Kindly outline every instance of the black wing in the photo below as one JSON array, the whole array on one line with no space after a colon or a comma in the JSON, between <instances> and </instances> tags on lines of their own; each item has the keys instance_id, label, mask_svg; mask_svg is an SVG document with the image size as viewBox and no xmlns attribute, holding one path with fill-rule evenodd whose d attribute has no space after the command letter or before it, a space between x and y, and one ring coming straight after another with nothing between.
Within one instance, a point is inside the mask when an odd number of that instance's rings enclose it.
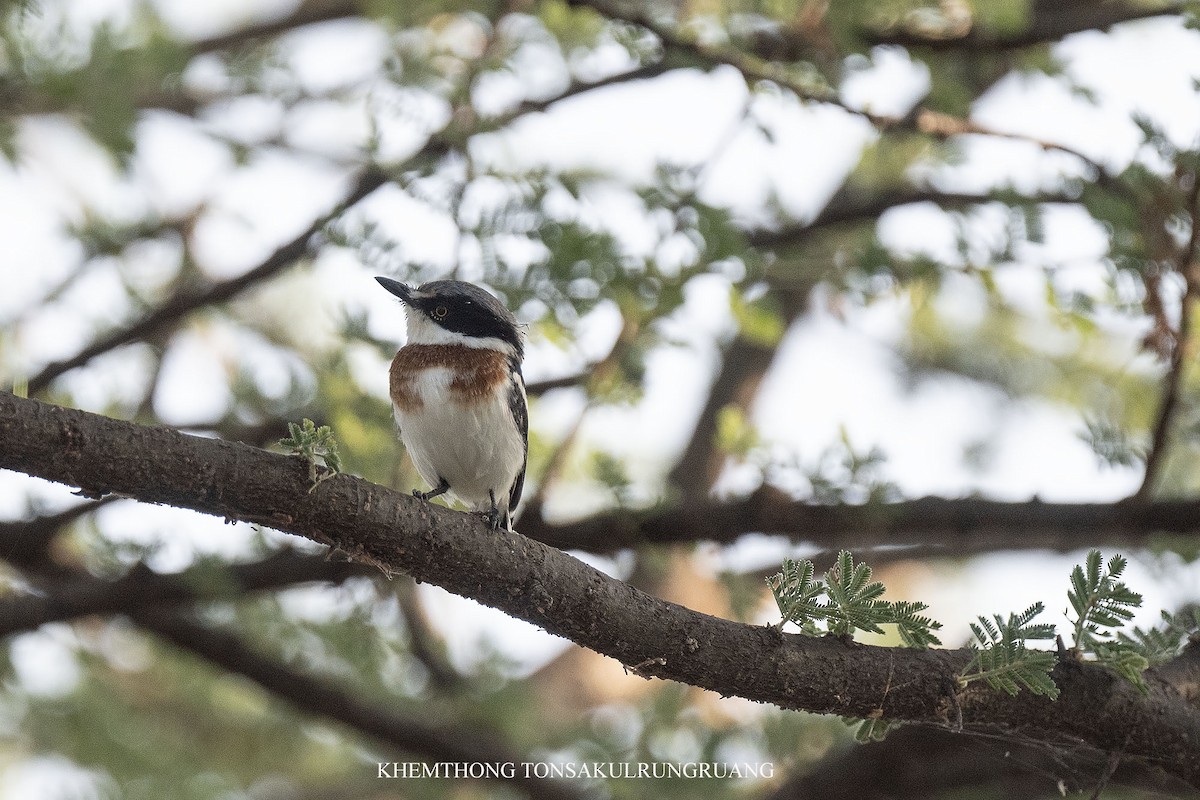
<instances>
[{"instance_id":1,"label":"black wing","mask_svg":"<svg viewBox=\"0 0 1200 800\"><path fill-rule=\"evenodd\" d=\"M510 490L509 497L509 507L510 516L517 506L521 497L525 476L528 453L528 411L524 381L519 369L512 371L512 379L510 383L508 397L509 407L521 437L524 451L524 456L521 469Z\"/></svg>"}]
</instances>

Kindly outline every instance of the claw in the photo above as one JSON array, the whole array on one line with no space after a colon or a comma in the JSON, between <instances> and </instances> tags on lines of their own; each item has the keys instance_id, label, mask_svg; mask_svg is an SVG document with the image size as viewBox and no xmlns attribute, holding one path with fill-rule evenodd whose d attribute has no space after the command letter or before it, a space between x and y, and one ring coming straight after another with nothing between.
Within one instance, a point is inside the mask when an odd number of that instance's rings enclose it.
<instances>
[{"instance_id":1,"label":"claw","mask_svg":"<svg viewBox=\"0 0 1200 800\"><path fill-rule=\"evenodd\" d=\"M450 487L448 483L445 479L440 479L437 486L427 492L423 492L416 489L412 490L412 495L419 499L428 501L433 498L441 495L449 491Z\"/></svg>"},{"instance_id":2,"label":"claw","mask_svg":"<svg viewBox=\"0 0 1200 800\"><path fill-rule=\"evenodd\" d=\"M494 491L489 491L489 495L491 502L491 508L481 513L492 531L498 531L507 528L508 514L499 509L495 499L495 495Z\"/></svg>"}]
</instances>

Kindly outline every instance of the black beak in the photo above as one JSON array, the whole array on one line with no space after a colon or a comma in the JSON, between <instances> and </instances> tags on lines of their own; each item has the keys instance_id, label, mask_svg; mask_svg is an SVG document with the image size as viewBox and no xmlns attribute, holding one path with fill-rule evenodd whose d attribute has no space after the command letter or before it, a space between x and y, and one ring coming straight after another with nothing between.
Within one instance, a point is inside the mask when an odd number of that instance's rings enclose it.
<instances>
[{"instance_id":1,"label":"black beak","mask_svg":"<svg viewBox=\"0 0 1200 800\"><path fill-rule=\"evenodd\" d=\"M405 284L386 277L376 277L376 281L385 289L402 300L406 304L410 303L411 295L411 289Z\"/></svg>"}]
</instances>

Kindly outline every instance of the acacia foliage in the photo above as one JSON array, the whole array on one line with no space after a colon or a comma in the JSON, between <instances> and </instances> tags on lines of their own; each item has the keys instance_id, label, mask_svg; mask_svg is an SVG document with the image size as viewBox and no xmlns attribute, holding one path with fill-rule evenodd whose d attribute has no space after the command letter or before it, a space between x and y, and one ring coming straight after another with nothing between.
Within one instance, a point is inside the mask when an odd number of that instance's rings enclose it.
<instances>
[{"instance_id":1,"label":"acacia foliage","mask_svg":"<svg viewBox=\"0 0 1200 800\"><path fill-rule=\"evenodd\" d=\"M22 298L0 309L0 371L16 390L142 422L190 426L226 438L270 445L303 418L336 433L341 470L405 488L417 480L397 449L380 379L396 340L375 307L347 287L376 273L418 281L455 274L491 286L529 323L533 342L562 348L533 378L562 376L586 414L637 413L654 359L675 353L687 295L721 288L727 325L701 344L717 353L711 395L684 451L631 458L599 441L532 421L532 508L626 511L704 494L727 465L814 503L886 505L907 491L883 452L844 431L811 453L795 453L764 434L751 404L789 329L811 315L896 303L895 364L913 386L950 374L1009 402L1045 401L1068 413L1099 460L1146 476L1142 497L1194 497L1198 478L1194 377L1186 362L1195 285L1196 150L1150 113L1132 119L1133 153L1101 158L1073 142L996 135L1021 127L975 122L980 97L1012 78L1066 88L1079 103L1103 102L1104 89L1061 69L1052 46L1060 36L1154 13L1154 4L1105 3L1102 19L1082 4L869 2L695 3L304 2L276 17L213 18L203 31L146 3L101 20L78 12L83 4L24 1L0 5L0 145L8 160L6 195L28 198L39 224L8 223ZM279 780L288 786L361 785L364 797L381 788L362 777L371 759L357 734L306 717L116 621L8 640L5 664L14 760L53 754L91 772L84 780L112 796L216 797ZM826 751L826 722L770 712L743 719L721 710L715 723L682 687L656 685L644 694L555 715L553 674L521 679L488 649L454 659L408 587L359 578L317 594L330 613L305 615L290 595L237 596L203 610L282 664L306 668L387 706L480 728L520 749L610 759L699 758L744 747L782 764L816 762ZM570 98L581 103L633 83L689 76L715 85L732 75L746 87L726 116L655 152L644 170L574 151L561 161L526 152L542 113L570 129ZM188 579L227 589L226 554L179 543L191 522L163 524L133 539L128 516L85 513L43 536L41 557L8 555L15 590L47 577L46 562L113 579L144 563L164 571L188 563ZM1094 602L1105 576L1083 574L1075 646L1141 674L1127 656L1131 640L1169 662L1185 648L1189 616L1169 614L1172 624L1099 640ZM951 232L949 249L900 247L878 219L917 202L940 208ZM1043 248L1064 213L1104 232L1105 252L1085 258L1084 280ZM797 203L794 190L815 181L776 168L797 150L789 118L820 132L809 165L846 161L830 186ZM855 101L853 86L896 57L929 74L927 90ZM750 139L770 177L750 199L722 192L721 168ZM732 575L710 595L728 614L752 618L765 599L758 576ZM635 580L666 592L683 558L639 551ZM18 651L42 647L74 678L39 691ZM22 482L13 518L36 519L69 501ZM633 153L642 111L630 104L609 120L614 150ZM237 528L238 559L276 553L284 542L268 531ZM761 795L762 786L665 784L657 794ZM968 441L963 462L986 475L995 440ZM838 572L855 608L872 582L850 563ZM981 171L999 145L1026 181ZM1002 642L1022 621L981 620L978 638ZM1036 276L1038 304L1006 283L1011 273ZM842 617L830 629L842 635L892 620ZM983 302L973 319L946 312L964 293ZM1191 25L1188 4L1163 4L1166 25ZM1190 559L1194 537L1155 543ZM590 344L597 319L617 332L600 348ZM816 531L782 531L838 550ZM441 247L423 244L428 229L446 232ZM918 588L903 613L920 620Z\"/></svg>"}]
</instances>

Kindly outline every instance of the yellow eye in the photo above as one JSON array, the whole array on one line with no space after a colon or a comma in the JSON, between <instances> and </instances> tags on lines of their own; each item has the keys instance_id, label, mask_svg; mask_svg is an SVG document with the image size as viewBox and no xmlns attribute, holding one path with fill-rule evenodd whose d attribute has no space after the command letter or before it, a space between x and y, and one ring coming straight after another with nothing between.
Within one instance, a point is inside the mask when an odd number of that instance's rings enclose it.
<instances>
[{"instance_id":1,"label":"yellow eye","mask_svg":"<svg viewBox=\"0 0 1200 800\"><path fill-rule=\"evenodd\" d=\"M438 306L433 310L432 314L435 318L439 320L443 319L447 316L448 312L448 308L444 306Z\"/></svg>"}]
</instances>

